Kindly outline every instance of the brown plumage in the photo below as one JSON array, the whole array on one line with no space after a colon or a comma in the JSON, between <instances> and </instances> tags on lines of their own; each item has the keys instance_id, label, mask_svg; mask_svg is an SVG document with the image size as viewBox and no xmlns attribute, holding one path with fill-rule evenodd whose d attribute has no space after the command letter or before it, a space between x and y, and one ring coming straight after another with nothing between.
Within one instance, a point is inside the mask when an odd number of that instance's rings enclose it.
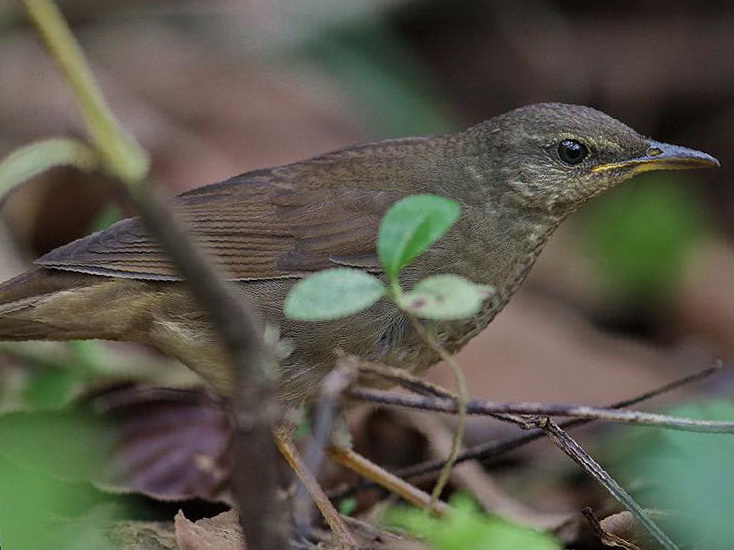
<instances>
[{"instance_id":1,"label":"brown plumage","mask_svg":"<svg viewBox=\"0 0 734 550\"><path fill-rule=\"evenodd\" d=\"M282 363L281 397L292 403L309 397L334 361L335 348L416 371L432 365L437 358L419 342L406 320L391 304L380 302L361 314L335 322L304 323L284 319L282 301L295 280L316 270L343 265L380 273L375 250L376 227L389 205L408 194L428 192L457 199L463 208L460 219L452 231L405 271L403 283L408 287L419 279L435 273L457 273L498 290L475 319L439 324L438 336L448 349L455 352L493 319L517 288L557 224L587 200L639 172L653 169L706 167L718 164L710 155L649 140L607 115L586 107L544 103L512 111L454 135L381 141L355 146L290 165L251 172L177 196L171 205L198 243L253 300L268 323L278 327L282 336L292 342L293 351ZM97 338L148 342L181 360L225 394L231 390L231 378L204 313L191 299L168 259L136 217L57 249L37 260L36 268L0 286L0 340Z\"/></svg>"}]
</instances>

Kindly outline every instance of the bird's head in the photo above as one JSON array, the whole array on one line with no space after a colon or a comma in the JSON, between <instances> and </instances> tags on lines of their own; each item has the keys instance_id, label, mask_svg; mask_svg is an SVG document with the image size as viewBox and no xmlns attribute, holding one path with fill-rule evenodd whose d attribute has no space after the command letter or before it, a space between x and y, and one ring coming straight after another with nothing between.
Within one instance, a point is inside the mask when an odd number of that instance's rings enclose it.
<instances>
[{"instance_id":1,"label":"bird's head","mask_svg":"<svg viewBox=\"0 0 734 550\"><path fill-rule=\"evenodd\" d=\"M509 185L512 192L528 206L547 209L556 212L570 212L591 198L633 176L646 171L656 170L700 168L719 166L719 162L713 157L703 152L651 140L606 114L588 107L555 103L547 103L527 106L509 112L476 127L490 145L492 170L500 173L500 185Z\"/></svg>"}]
</instances>

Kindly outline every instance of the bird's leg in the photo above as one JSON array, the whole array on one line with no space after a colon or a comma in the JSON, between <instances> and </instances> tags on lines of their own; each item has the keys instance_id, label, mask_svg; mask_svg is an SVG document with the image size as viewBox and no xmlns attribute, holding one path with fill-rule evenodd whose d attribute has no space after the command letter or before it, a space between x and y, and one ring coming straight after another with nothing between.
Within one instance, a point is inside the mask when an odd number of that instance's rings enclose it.
<instances>
[{"instance_id":1,"label":"bird's leg","mask_svg":"<svg viewBox=\"0 0 734 550\"><path fill-rule=\"evenodd\" d=\"M302 458L296 448L289 433L277 429L274 434L275 444L308 492L335 536L343 547L349 549L358 549L359 545L354 536L319 484L312 472L308 470Z\"/></svg>"},{"instance_id":2,"label":"bird's leg","mask_svg":"<svg viewBox=\"0 0 734 550\"><path fill-rule=\"evenodd\" d=\"M328 454L339 464L376 483L414 505L423 508L429 508L432 496L393 474L354 451L331 443L327 450ZM445 513L449 508L445 503L438 501L431 511L438 515Z\"/></svg>"}]
</instances>

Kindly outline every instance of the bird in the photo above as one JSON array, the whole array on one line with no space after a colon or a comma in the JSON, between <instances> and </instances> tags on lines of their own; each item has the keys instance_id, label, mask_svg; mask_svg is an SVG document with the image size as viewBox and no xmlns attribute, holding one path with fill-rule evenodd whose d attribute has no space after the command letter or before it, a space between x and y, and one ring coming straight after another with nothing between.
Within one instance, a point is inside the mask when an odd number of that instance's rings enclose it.
<instances>
[{"instance_id":1,"label":"bird","mask_svg":"<svg viewBox=\"0 0 734 550\"><path fill-rule=\"evenodd\" d=\"M401 311L385 300L358 314L338 321L304 322L285 318L282 305L292 285L307 275L330 267L352 267L382 276L375 246L379 222L391 204L409 195L428 193L453 199L462 207L458 221L445 235L401 273L401 285L408 290L418 281L438 273L453 273L495 289L480 311L470 319L436 322L436 340L454 354L492 321L519 287L552 233L569 215L591 199L635 175L646 171L715 167L720 163L707 153L652 140L599 110L584 106L546 102L517 108L456 133L384 140L355 145L295 163L248 172L214 184L184 192L171 200L169 205L193 239L257 309L267 325L275 326L292 351L280 361L279 399L288 406L298 406L315 398L320 382L334 366L339 352L419 373L439 361L435 352L424 344ZM38 257L30 270L0 285L0 340L50 340L99 339L141 342L155 346L193 369L217 394L230 395L235 387L218 337L163 250L138 217L132 217Z\"/></svg>"}]
</instances>

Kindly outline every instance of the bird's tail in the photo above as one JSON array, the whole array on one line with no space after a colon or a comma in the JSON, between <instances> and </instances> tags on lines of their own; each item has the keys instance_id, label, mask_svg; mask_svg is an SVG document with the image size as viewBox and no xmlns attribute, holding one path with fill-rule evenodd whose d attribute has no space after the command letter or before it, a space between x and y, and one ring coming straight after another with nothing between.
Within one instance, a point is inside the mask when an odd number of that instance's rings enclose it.
<instances>
[{"instance_id":1,"label":"bird's tail","mask_svg":"<svg viewBox=\"0 0 734 550\"><path fill-rule=\"evenodd\" d=\"M79 337L74 330L64 330L63 314L50 318L39 315L39 306L50 302L61 293L93 284L96 278L69 272L36 268L0 284L0 340L37 340L41 339L58 340L67 340ZM80 315L84 316L84 312L67 311L67 316Z\"/></svg>"}]
</instances>

